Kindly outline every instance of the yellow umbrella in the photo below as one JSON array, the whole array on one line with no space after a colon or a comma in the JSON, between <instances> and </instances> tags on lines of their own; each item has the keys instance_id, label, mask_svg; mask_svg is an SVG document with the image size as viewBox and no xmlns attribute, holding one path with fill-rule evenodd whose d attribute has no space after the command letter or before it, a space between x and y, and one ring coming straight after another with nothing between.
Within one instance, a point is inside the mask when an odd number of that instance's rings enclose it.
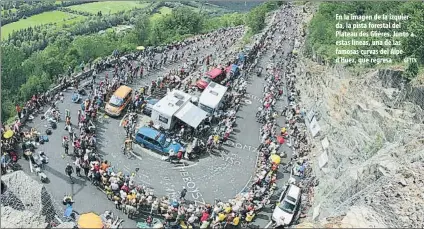
<instances>
[{"instance_id":1,"label":"yellow umbrella","mask_svg":"<svg viewBox=\"0 0 424 229\"><path fill-rule=\"evenodd\" d=\"M7 139L11 138L14 134L15 133L11 130L7 130L3 135L4 138Z\"/></svg>"},{"instance_id":2,"label":"yellow umbrella","mask_svg":"<svg viewBox=\"0 0 424 229\"><path fill-rule=\"evenodd\" d=\"M78 222L78 226L79 228L94 229L100 229L104 227L101 217L94 213L90 212L90 213L83 214L79 217Z\"/></svg>"},{"instance_id":3,"label":"yellow umbrella","mask_svg":"<svg viewBox=\"0 0 424 229\"><path fill-rule=\"evenodd\" d=\"M138 50L144 50L146 48L143 46L139 46L135 48Z\"/></svg>"},{"instance_id":4,"label":"yellow umbrella","mask_svg":"<svg viewBox=\"0 0 424 229\"><path fill-rule=\"evenodd\" d=\"M270 159L273 163L280 164L281 160L281 157L276 154L274 154L270 156Z\"/></svg>"}]
</instances>

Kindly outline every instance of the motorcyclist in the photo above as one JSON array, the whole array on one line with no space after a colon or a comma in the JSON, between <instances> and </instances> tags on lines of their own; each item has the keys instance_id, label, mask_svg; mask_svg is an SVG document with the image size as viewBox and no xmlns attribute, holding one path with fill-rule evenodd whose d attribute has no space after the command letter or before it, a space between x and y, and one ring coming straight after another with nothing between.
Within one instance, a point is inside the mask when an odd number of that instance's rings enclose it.
<instances>
[{"instance_id":1,"label":"motorcyclist","mask_svg":"<svg viewBox=\"0 0 424 229\"><path fill-rule=\"evenodd\" d=\"M40 151L42 152L39 152L40 159L42 163L43 164L47 164L48 162L48 158L45 154L44 151Z\"/></svg>"}]
</instances>

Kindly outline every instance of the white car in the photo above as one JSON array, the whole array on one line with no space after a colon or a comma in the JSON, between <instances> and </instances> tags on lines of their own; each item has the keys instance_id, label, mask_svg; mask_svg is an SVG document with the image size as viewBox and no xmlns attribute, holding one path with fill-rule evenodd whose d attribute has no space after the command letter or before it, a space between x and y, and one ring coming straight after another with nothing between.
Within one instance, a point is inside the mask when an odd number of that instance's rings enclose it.
<instances>
[{"instance_id":1,"label":"white car","mask_svg":"<svg viewBox=\"0 0 424 229\"><path fill-rule=\"evenodd\" d=\"M301 195L301 189L298 187L292 184L290 184L288 188L281 195L272 215L272 220L276 222L279 225L286 226L291 224L300 203Z\"/></svg>"}]
</instances>

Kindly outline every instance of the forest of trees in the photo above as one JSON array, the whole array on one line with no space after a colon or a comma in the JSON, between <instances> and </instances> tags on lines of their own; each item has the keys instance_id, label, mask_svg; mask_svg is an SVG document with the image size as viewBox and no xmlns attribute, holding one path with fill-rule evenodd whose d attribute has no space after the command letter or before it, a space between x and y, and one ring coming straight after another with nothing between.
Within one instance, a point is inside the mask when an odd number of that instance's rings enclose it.
<instances>
[{"instance_id":1,"label":"forest of trees","mask_svg":"<svg viewBox=\"0 0 424 229\"><path fill-rule=\"evenodd\" d=\"M403 50L405 53L394 57L395 61L402 62L404 58L416 58L418 63L412 63L407 68L407 74L405 74L408 78L412 78L417 75L417 65L424 65L424 4L421 2L364 2L360 2L330 2L320 4L319 10L314 16L309 27L307 43L309 54L313 51L330 63L334 63L338 55L335 54L336 48L341 49L345 48L354 49L363 49L363 46L352 47L340 46L336 46L336 40L340 40L340 37L336 38L335 34L336 30L335 26L337 22L335 18L336 13L340 15L345 14L369 15L373 16L376 14L409 15L409 20L401 22L402 29L399 30L415 34L414 38L411 36L404 38L394 38L402 43L402 47L396 47ZM361 37L361 40L381 40L381 38ZM381 32L392 32L392 29L377 29ZM387 46L377 46L372 49L379 49L388 48ZM369 58L377 57L380 55L369 55ZM343 31L353 31L345 28ZM360 55L358 57L365 57Z\"/></svg>"},{"instance_id":2,"label":"forest of trees","mask_svg":"<svg viewBox=\"0 0 424 229\"><path fill-rule=\"evenodd\" d=\"M265 25L265 14L276 7L276 3L267 3L259 6L246 15L237 13L207 18L187 7L179 7L174 9L171 14L164 16L153 22L149 20L152 12L145 12L134 15L128 15L128 20L135 25L134 30L124 33L107 32L103 34L79 35L85 32L77 33L79 27L81 32L88 27L80 23L74 25L75 29L73 35L69 31L60 33L51 33L47 30L28 29L18 35L7 43L2 45L2 56L1 60L2 68L2 98L1 109L3 122L15 115L14 105L17 103L21 104L28 100L33 94L46 91L58 78L62 74L70 67L74 69L82 63L89 63L100 57L109 56L116 49L123 53L132 51L139 45L149 46L160 45L180 40L188 36L211 31L219 28L244 24L250 27L251 33L259 32ZM29 48L36 41L40 46L35 49ZM100 30L93 25L93 32ZM104 19L98 19L99 23L104 23Z\"/></svg>"}]
</instances>

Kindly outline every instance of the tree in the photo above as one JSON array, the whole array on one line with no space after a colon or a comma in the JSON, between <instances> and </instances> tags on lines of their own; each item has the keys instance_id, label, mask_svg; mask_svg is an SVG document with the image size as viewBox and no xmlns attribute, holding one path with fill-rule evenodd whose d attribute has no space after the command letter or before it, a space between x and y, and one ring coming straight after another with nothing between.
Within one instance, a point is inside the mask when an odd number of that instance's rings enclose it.
<instances>
[{"instance_id":1,"label":"tree","mask_svg":"<svg viewBox=\"0 0 424 229\"><path fill-rule=\"evenodd\" d=\"M187 7L181 7L172 11L171 16L172 17L165 17L169 20L173 21L169 24L171 25L175 25L175 27L171 27L167 29L176 29L176 31L179 35L190 34L196 34L200 32L202 24L203 24L203 19L200 15L200 14L194 11Z\"/></svg>"},{"instance_id":2,"label":"tree","mask_svg":"<svg viewBox=\"0 0 424 229\"><path fill-rule=\"evenodd\" d=\"M417 62L410 62L408 65L408 66L404 73L405 78L409 79L410 80L414 79L418 74L419 70Z\"/></svg>"},{"instance_id":3,"label":"tree","mask_svg":"<svg viewBox=\"0 0 424 229\"><path fill-rule=\"evenodd\" d=\"M409 16L409 19L407 23L405 23L406 31L413 35L406 37L404 42L402 43L404 50L408 56L414 56L418 59L419 63L424 64L424 4L416 2L407 2L400 9L402 13Z\"/></svg>"},{"instance_id":4,"label":"tree","mask_svg":"<svg viewBox=\"0 0 424 229\"><path fill-rule=\"evenodd\" d=\"M251 30L254 34L258 33L259 32L263 29L265 25L266 13L265 9L262 7L259 6L254 8L247 14L246 19L246 24Z\"/></svg>"},{"instance_id":5,"label":"tree","mask_svg":"<svg viewBox=\"0 0 424 229\"><path fill-rule=\"evenodd\" d=\"M136 18L135 28L134 29L134 33L136 34L137 40L140 43L138 44L143 44L148 40L150 29L151 31L151 24L150 19L147 14L142 14Z\"/></svg>"},{"instance_id":6,"label":"tree","mask_svg":"<svg viewBox=\"0 0 424 229\"><path fill-rule=\"evenodd\" d=\"M21 86L19 91L21 97L24 101L29 99L33 95L38 93L45 92L49 87L51 83L51 81L49 80L47 75L44 74L40 76L33 76L29 77L27 82Z\"/></svg>"},{"instance_id":7,"label":"tree","mask_svg":"<svg viewBox=\"0 0 424 229\"><path fill-rule=\"evenodd\" d=\"M16 112L14 108L13 99L14 99L11 95L10 91L5 89L2 89L1 92L2 99L1 106L1 116L2 120L0 121L4 122L7 121L8 118L13 116L17 113Z\"/></svg>"},{"instance_id":8,"label":"tree","mask_svg":"<svg viewBox=\"0 0 424 229\"><path fill-rule=\"evenodd\" d=\"M2 55L1 62L2 70L1 68L2 74L1 79L3 88L16 89L23 83L25 82L24 76L24 72L22 70L22 63L25 59L25 54L19 49L13 46L6 46L2 48Z\"/></svg>"}]
</instances>

